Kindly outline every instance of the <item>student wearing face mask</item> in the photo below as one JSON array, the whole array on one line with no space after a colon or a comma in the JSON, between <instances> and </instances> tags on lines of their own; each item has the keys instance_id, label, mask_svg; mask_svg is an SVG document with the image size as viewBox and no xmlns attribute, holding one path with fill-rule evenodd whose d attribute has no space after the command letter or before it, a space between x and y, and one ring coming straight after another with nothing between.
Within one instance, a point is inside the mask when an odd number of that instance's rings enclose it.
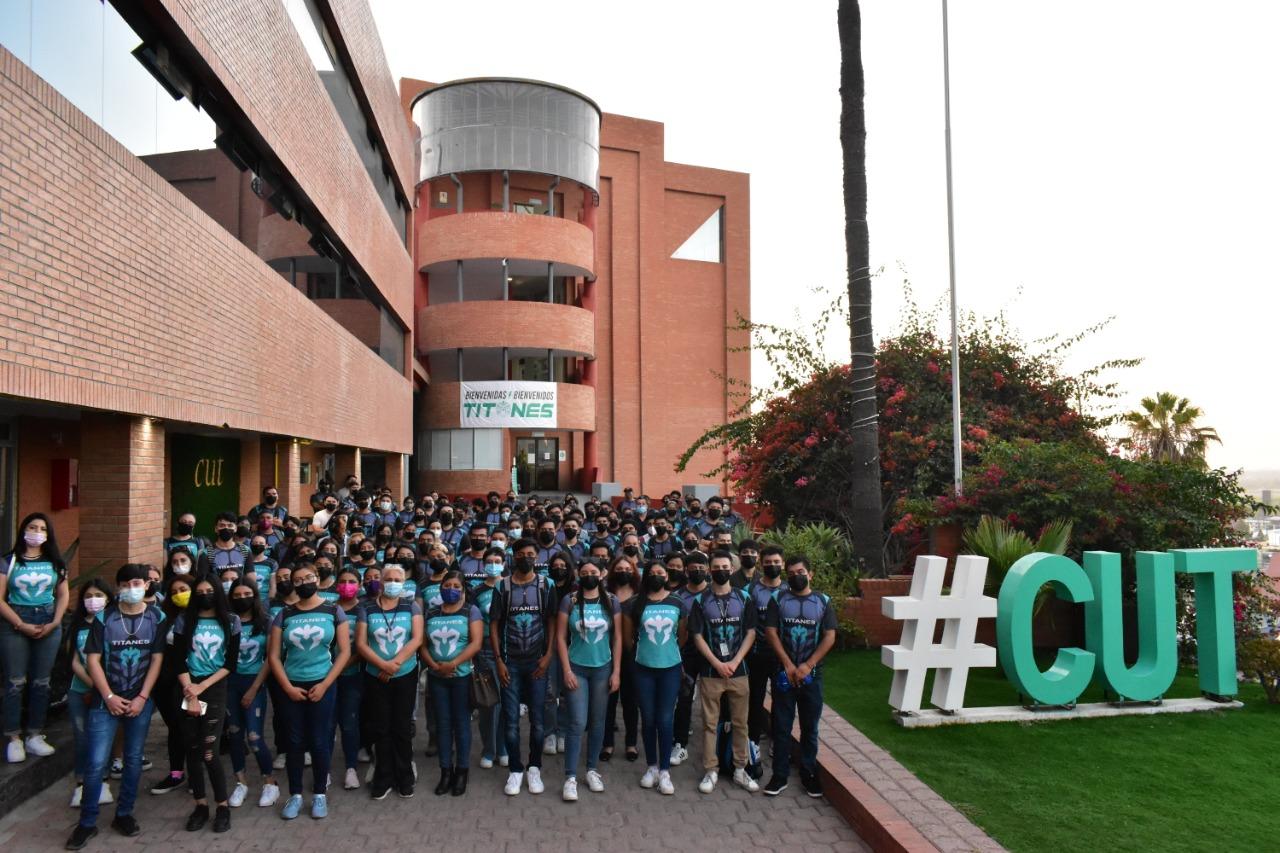
<instances>
[{"instance_id":1,"label":"student wearing face mask","mask_svg":"<svg viewBox=\"0 0 1280 853\"><path fill-rule=\"evenodd\" d=\"M153 692L154 706L165 722L169 772L149 788L152 795L161 795L186 786L186 746L183 736L182 699L181 690L177 680L177 655L172 652L173 626L189 605L196 577L207 576L207 571L197 570L194 575L189 571L171 574L162 583L162 596L161 611L164 617L166 652ZM171 560L181 561L184 552L178 552Z\"/></svg>"},{"instance_id":2,"label":"student wearing face mask","mask_svg":"<svg viewBox=\"0 0 1280 853\"><path fill-rule=\"evenodd\" d=\"M271 577L278 569L278 562L267 554L267 543L265 537L256 534L250 540L250 559L246 569L246 577L251 580L259 592L261 600L265 604L269 599Z\"/></svg>"},{"instance_id":3,"label":"student wearing face mask","mask_svg":"<svg viewBox=\"0 0 1280 853\"><path fill-rule=\"evenodd\" d=\"M362 663L364 700L362 713L374 760L371 795L376 801L385 798L393 786L401 798L413 797L414 777L412 762L413 711L416 700L418 675L417 661L424 630L423 614L416 601L403 595L405 572L401 564L388 563L383 566L381 595L365 602L357 609L356 650Z\"/></svg>"},{"instance_id":4,"label":"student wearing face mask","mask_svg":"<svg viewBox=\"0 0 1280 853\"><path fill-rule=\"evenodd\" d=\"M286 539L282 529L278 524L276 518L269 514L262 514L252 524L250 532L250 538L255 535L261 535L265 539L268 549L273 549Z\"/></svg>"},{"instance_id":5,"label":"student wearing face mask","mask_svg":"<svg viewBox=\"0 0 1280 853\"><path fill-rule=\"evenodd\" d=\"M277 614L272 626L268 658L273 675L280 687L281 709L289 739L287 761L290 795L280 815L287 820L295 819L302 809L304 754L309 750L312 757L313 784L312 819L327 817L327 789L333 731L332 721L336 699L334 683L351 656L345 613L338 607L325 603L318 595L318 576L312 563L301 563L292 568L292 583L298 601Z\"/></svg>"},{"instance_id":6,"label":"student wearing face mask","mask_svg":"<svg viewBox=\"0 0 1280 853\"><path fill-rule=\"evenodd\" d=\"M748 589L751 600L757 611L756 626L757 636L748 659L749 702L748 723L749 738L758 751L760 740L772 732L772 715L764 706L765 694L771 692L770 685L776 677L779 667L771 645L764 637L764 627L770 605L787 586L782 578L784 567L783 550L776 546L768 545L760 550L761 567L757 577Z\"/></svg>"},{"instance_id":7,"label":"student wearing face mask","mask_svg":"<svg viewBox=\"0 0 1280 853\"><path fill-rule=\"evenodd\" d=\"M759 544L753 539L743 539L738 546L738 568L732 573L731 584L735 589L748 589L757 577L756 568L759 558Z\"/></svg>"},{"instance_id":8,"label":"student wearing face mask","mask_svg":"<svg viewBox=\"0 0 1280 853\"><path fill-rule=\"evenodd\" d=\"M399 521L399 513L396 508L395 503L389 495L383 495L379 497L375 512L378 525L387 525L394 528Z\"/></svg>"},{"instance_id":9,"label":"student wearing face mask","mask_svg":"<svg viewBox=\"0 0 1280 853\"><path fill-rule=\"evenodd\" d=\"M493 594L505 572L506 564L506 554L502 549L491 547L485 552L484 583L469 590L469 600L481 613L483 625L483 635L481 648L474 661L476 667L489 673L497 684L497 674L493 650L490 644L490 619ZM496 756L505 767L508 763L505 742L505 727L501 726L502 712L500 703L492 707L479 709L479 725L482 741L482 752L480 763L482 769L493 768Z\"/></svg>"},{"instance_id":10,"label":"student wearing face mask","mask_svg":"<svg viewBox=\"0 0 1280 853\"><path fill-rule=\"evenodd\" d=\"M688 759L688 747L691 743L692 709L698 677L702 669L701 659L690 635L687 642L682 645L681 651L683 674L674 716L671 764L676 766ZM682 559L678 554L670 555L666 564L669 578L668 586L676 596L684 601L690 614L699 603L703 592L708 588L707 559L701 552L695 552ZM683 577L684 584L677 585ZM679 569L683 564L684 572Z\"/></svg>"},{"instance_id":11,"label":"student wearing face mask","mask_svg":"<svg viewBox=\"0 0 1280 853\"><path fill-rule=\"evenodd\" d=\"M439 518L441 531L437 536L437 541L447 545L451 552L456 552L459 548L467 531L464 527L456 523L457 515L453 506L446 504L439 510Z\"/></svg>"},{"instance_id":12,"label":"student wearing face mask","mask_svg":"<svg viewBox=\"0 0 1280 853\"><path fill-rule=\"evenodd\" d=\"M788 588L769 604L764 632L782 671L774 686L773 770L764 792L775 797L787 787L792 747L790 733L798 708L801 734L800 773L803 788L810 797L819 798L824 794L817 773L818 732L823 703L823 687L821 663L835 643L836 615L827 595L812 590L807 559L792 555L785 562ZM787 681L783 690L782 675Z\"/></svg>"},{"instance_id":13,"label":"student wearing face mask","mask_svg":"<svg viewBox=\"0 0 1280 853\"><path fill-rule=\"evenodd\" d=\"M646 543L649 557L655 559L662 559L677 549L677 543L672 534L672 529L665 513L660 513L652 519L651 525L653 532Z\"/></svg>"},{"instance_id":14,"label":"student wearing face mask","mask_svg":"<svg viewBox=\"0 0 1280 853\"><path fill-rule=\"evenodd\" d=\"M583 561L588 555L589 545L581 535L581 521L575 516L566 519L558 535L559 540L563 548L573 557L575 564Z\"/></svg>"},{"instance_id":15,"label":"student wearing face mask","mask_svg":"<svg viewBox=\"0 0 1280 853\"><path fill-rule=\"evenodd\" d=\"M344 789L351 790L360 788L358 768L360 750L365 740L362 724L362 710L364 703L364 679L362 673L362 661L356 645L358 633L357 626L363 603L359 597L360 587L359 576L354 569L347 568L339 572L331 588L333 604L339 607L347 617L346 625L350 647L353 651L346 666L337 678L334 725L341 738L345 766ZM378 571L380 580L384 571L394 563L385 565ZM378 590L384 591L381 582Z\"/></svg>"},{"instance_id":16,"label":"student wearing face mask","mask_svg":"<svg viewBox=\"0 0 1280 853\"><path fill-rule=\"evenodd\" d=\"M670 775L674 711L682 677L681 648L686 641L688 609L684 600L667 590L667 567L656 563L647 568L642 582L643 590L624 611L624 636L635 651L636 686L642 724L642 734L648 768L640 781L641 788L657 788L661 794L670 795L675 791Z\"/></svg>"},{"instance_id":17,"label":"student wearing face mask","mask_svg":"<svg viewBox=\"0 0 1280 853\"><path fill-rule=\"evenodd\" d=\"M94 694L84 652L93 621L97 620L114 598L113 591L101 578L92 578L83 585L78 605L67 638L67 650L72 672L72 680L68 690L67 705L73 739L75 787L69 806L78 809L81 804L85 771L88 761L88 742L86 729L89 706L93 703ZM105 804L113 802L110 789L104 780L98 802Z\"/></svg>"},{"instance_id":18,"label":"student wearing face mask","mask_svg":"<svg viewBox=\"0 0 1280 853\"><path fill-rule=\"evenodd\" d=\"M623 643L620 665L620 690L609 693L605 722L605 735L600 757L602 761L610 761L614 752L616 727L617 709L621 704L623 715L625 756L627 761L635 761L638 757L639 706L635 692L634 656L629 644ZM609 561L605 579L606 587L619 602L620 607L625 609L630 601L639 591L639 581L634 562L622 554Z\"/></svg>"},{"instance_id":19,"label":"student wearing face mask","mask_svg":"<svg viewBox=\"0 0 1280 853\"><path fill-rule=\"evenodd\" d=\"M373 542L376 547L375 557L379 563L386 560L394 536L394 532L392 526L388 524L378 524L373 529Z\"/></svg>"},{"instance_id":20,"label":"student wearing face mask","mask_svg":"<svg viewBox=\"0 0 1280 853\"><path fill-rule=\"evenodd\" d=\"M578 584L575 594L564 596L560 604L556 635L557 651L569 695L568 710L569 723L565 753L565 776L562 798L571 802L577 800L577 767L582 748L583 737L586 732L586 778L589 790L599 793L604 791L604 781L597 768L598 757L602 751L608 696L620 689L622 626L618 599L601 588L603 578L599 567L587 562L577 569Z\"/></svg>"},{"instance_id":21,"label":"student wearing face mask","mask_svg":"<svg viewBox=\"0 0 1280 853\"><path fill-rule=\"evenodd\" d=\"M142 832L132 815L142 768L142 756L153 708L150 697L158 676L165 644L164 615L158 608L148 607L144 601L148 579L147 566L133 563L122 566L116 573L116 603L103 611L101 618L92 622L85 648L86 668L96 695L89 710L86 728L89 748L79 822L65 846L72 850L82 849L95 835L101 788L116 732L123 730L124 766L112 828L130 838Z\"/></svg>"},{"instance_id":22,"label":"student wearing face mask","mask_svg":"<svg viewBox=\"0 0 1280 853\"><path fill-rule=\"evenodd\" d=\"M563 669L558 654L553 654L547 673L547 690L543 721L545 734L543 754L564 753L566 746L569 719L564 689ZM558 613L561 600L569 595L576 576L576 567L569 555L562 550L558 550L550 558L547 565L547 571L552 584L552 602Z\"/></svg>"},{"instance_id":23,"label":"student wearing face mask","mask_svg":"<svg viewBox=\"0 0 1280 853\"><path fill-rule=\"evenodd\" d=\"M255 584L250 579L240 579L233 584L229 596L230 611L240 624L240 640L235 668L227 680L227 727L230 757L236 783L228 799L230 808L240 808L249 792L246 776L247 752L252 752L257 762L263 785L257 806L264 808L274 805L280 794L273 770L271 750L267 745L264 733L267 702L267 692L264 687L269 671L265 664L269 625L265 608Z\"/></svg>"},{"instance_id":24,"label":"student wearing face mask","mask_svg":"<svg viewBox=\"0 0 1280 853\"><path fill-rule=\"evenodd\" d=\"M230 566L243 569L251 556L247 545L240 545L236 540L239 530L236 516L229 512L222 512L215 517L215 541L204 550L211 567L218 572ZM248 532L247 525L244 531L247 537Z\"/></svg>"},{"instance_id":25,"label":"student wearing face mask","mask_svg":"<svg viewBox=\"0 0 1280 853\"><path fill-rule=\"evenodd\" d=\"M362 538L353 545L354 553L353 568L362 574L369 569L380 566L380 562L378 558L378 548L372 540Z\"/></svg>"},{"instance_id":26,"label":"student wearing face mask","mask_svg":"<svg viewBox=\"0 0 1280 853\"><path fill-rule=\"evenodd\" d=\"M463 574L469 587L473 588L484 582L484 559L490 536L484 526L480 525L472 528L468 538L470 550L461 554L457 562L457 567Z\"/></svg>"},{"instance_id":27,"label":"student wearing face mask","mask_svg":"<svg viewBox=\"0 0 1280 853\"><path fill-rule=\"evenodd\" d=\"M643 551L640 539L638 535L633 533L623 535L621 540L620 553L626 556L634 562L638 564L644 557Z\"/></svg>"},{"instance_id":28,"label":"student wearing face mask","mask_svg":"<svg viewBox=\"0 0 1280 853\"><path fill-rule=\"evenodd\" d=\"M418 551L411 545L402 543L393 549L394 553L393 561L402 567L405 574L402 590L402 597L409 601L414 601L418 596L419 583L424 577L419 565Z\"/></svg>"},{"instance_id":29,"label":"student wearing face mask","mask_svg":"<svg viewBox=\"0 0 1280 853\"><path fill-rule=\"evenodd\" d=\"M359 523L363 530L371 531L378 522L378 516L372 509L372 497L367 491L357 491L354 496L355 506L355 512L352 519Z\"/></svg>"},{"instance_id":30,"label":"student wearing face mask","mask_svg":"<svg viewBox=\"0 0 1280 853\"><path fill-rule=\"evenodd\" d=\"M187 764L194 807L186 823L187 832L200 831L209 821L209 806L206 794L206 773L216 807L212 828L217 833L230 830L230 811L225 773L218 749L226 717L227 679L238 662L241 622L230 614L225 594L217 581L207 577L197 580L189 605L174 625L173 652L177 658L178 678L183 704L183 734L187 749Z\"/></svg>"},{"instance_id":31,"label":"student wearing face mask","mask_svg":"<svg viewBox=\"0 0 1280 853\"><path fill-rule=\"evenodd\" d=\"M192 561L209 546L208 541L201 537L194 535L196 516L191 511L184 511L177 516L173 534L165 539L163 543L166 564L174 551L180 550L186 552Z\"/></svg>"},{"instance_id":32,"label":"student wearing face mask","mask_svg":"<svg viewBox=\"0 0 1280 853\"><path fill-rule=\"evenodd\" d=\"M339 603L339 594L336 588L337 576L333 562L326 555L317 557L313 560L319 579L318 595L327 603L334 604Z\"/></svg>"},{"instance_id":33,"label":"student wearing face mask","mask_svg":"<svg viewBox=\"0 0 1280 853\"><path fill-rule=\"evenodd\" d=\"M465 581L460 572L450 571L441 582L441 606L430 608L424 620L424 640L419 653L428 670L428 685L440 734L439 759L442 777L433 792L438 796L448 793L458 797L465 793L468 779L470 744L470 683L472 660L479 650L482 641L483 621L477 609L465 600Z\"/></svg>"},{"instance_id":34,"label":"student wearing face mask","mask_svg":"<svg viewBox=\"0 0 1280 853\"><path fill-rule=\"evenodd\" d=\"M251 522L255 522L263 516L268 515L278 522L283 522L289 514L287 508L280 503L278 489L274 486L268 486L263 489L263 501L250 509L248 515Z\"/></svg>"},{"instance_id":35,"label":"student wearing face mask","mask_svg":"<svg viewBox=\"0 0 1280 853\"><path fill-rule=\"evenodd\" d=\"M695 538L700 538L704 535L709 533L713 525L706 519L700 501L692 499L687 502L687 510L682 519L680 530L683 539L687 541L688 535L692 533Z\"/></svg>"},{"instance_id":36,"label":"student wearing face mask","mask_svg":"<svg viewBox=\"0 0 1280 853\"><path fill-rule=\"evenodd\" d=\"M173 576L187 577L193 574L199 575L208 571L208 563L202 551L196 558L192 558L186 549L179 548L170 553L164 567L162 575L162 586Z\"/></svg>"}]
</instances>

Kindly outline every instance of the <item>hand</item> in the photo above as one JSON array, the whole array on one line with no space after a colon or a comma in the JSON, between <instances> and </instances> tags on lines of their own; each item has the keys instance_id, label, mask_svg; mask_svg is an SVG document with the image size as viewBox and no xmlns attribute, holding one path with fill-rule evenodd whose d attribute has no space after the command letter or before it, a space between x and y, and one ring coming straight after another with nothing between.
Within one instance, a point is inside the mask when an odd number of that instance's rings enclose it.
<instances>
[{"instance_id":1,"label":"hand","mask_svg":"<svg viewBox=\"0 0 1280 853\"><path fill-rule=\"evenodd\" d=\"M736 667L729 663L721 661L716 661L714 668L720 678L728 679L733 677Z\"/></svg>"},{"instance_id":2,"label":"hand","mask_svg":"<svg viewBox=\"0 0 1280 853\"><path fill-rule=\"evenodd\" d=\"M394 661L388 660L383 660L379 662L379 669L391 678L399 671L400 664Z\"/></svg>"},{"instance_id":3,"label":"hand","mask_svg":"<svg viewBox=\"0 0 1280 853\"><path fill-rule=\"evenodd\" d=\"M791 666L784 668L786 673L787 679L791 686L797 686L800 682L800 678L798 672L798 667Z\"/></svg>"},{"instance_id":4,"label":"hand","mask_svg":"<svg viewBox=\"0 0 1280 853\"><path fill-rule=\"evenodd\" d=\"M251 706L256 696L256 690L250 690L241 696L240 703L242 708L247 709Z\"/></svg>"},{"instance_id":5,"label":"hand","mask_svg":"<svg viewBox=\"0 0 1280 853\"><path fill-rule=\"evenodd\" d=\"M34 639L40 639L51 633L53 626L52 624L47 624L43 625L36 625L30 626L31 630L30 636Z\"/></svg>"},{"instance_id":6,"label":"hand","mask_svg":"<svg viewBox=\"0 0 1280 853\"><path fill-rule=\"evenodd\" d=\"M312 702L320 702L324 697L327 692L328 686L322 682L312 686L305 694L307 699Z\"/></svg>"},{"instance_id":7,"label":"hand","mask_svg":"<svg viewBox=\"0 0 1280 853\"><path fill-rule=\"evenodd\" d=\"M505 664L502 660L498 660L496 663L497 674L500 682L504 687L509 686L511 680L509 672Z\"/></svg>"},{"instance_id":8,"label":"hand","mask_svg":"<svg viewBox=\"0 0 1280 853\"><path fill-rule=\"evenodd\" d=\"M579 683L575 674L570 670L566 670L564 674L564 685L567 690L572 691L577 691Z\"/></svg>"},{"instance_id":9,"label":"hand","mask_svg":"<svg viewBox=\"0 0 1280 853\"><path fill-rule=\"evenodd\" d=\"M805 663L796 667L796 671L797 683L808 677L813 672L813 667L807 663Z\"/></svg>"},{"instance_id":10,"label":"hand","mask_svg":"<svg viewBox=\"0 0 1280 853\"><path fill-rule=\"evenodd\" d=\"M87 691L81 695L81 699L86 706L90 706L92 704L93 700L95 694L91 691Z\"/></svg>"},{"instance_id":11,"label":"hand","mask_svg":"<svg viewBox=\"0 0 1280 853\"><path fill-rule=\"evenodd\" d=\"M611 675L609 682L609 692L612 693L617 692L620 688L620 673L616 670L614 670Z\"/></svg>"},{"instance_id":12,"label":"hand","mask_svg":"<svg viewBox=\"0 0 1280 853\"><path fill-rule=\"evenodd\" d=\"M550 661L550 657L546 657L539 659L538 665L533 674L533 679L538 679L544 677L549 667Z\"/></svg>"},{"instance_id":13,"label":"hand","mask_svg":"<svg viewBox=\"0 0 1280 853\"><path fill-rule=\"evenodd\" d=\"M384 670L379 673L377 677L380 682L387 683L391 679L392 675L388 672Z\"/></svg>"},{"instance_id":14,"label":"hand","mask_svg":"<svg viewBox=\"0 0 1280 853\"><path fill-rule=\"evenodd\" d=\"M452 661L439 664L437 671L440 677L449 678L454 677L458 665Z\"/></svg>"},{"instance_id":15,"label":"hand","mask_svg":"<svg viewBox=\"0 0 1280 853\"><path fill-rule=\"evenodd\" d=\"M18 633L28 637L34 637L34 632L35 626L24 623L20 623L15 629Z\"/></svg>"},{"instance_id":16,"label":"hand","mask_svg":"<svg viewBox=\"0 0 1280 853\"><path fill-rule=\"evenodd\" d=\"M119 696L113 695L110 699L104 700L104 704L108 711L114 716L120 716L126 713L129 707L129 701Z\"/></svg>"},{"instance_id":17,"label":"hand","mask_svg":"<svg viewBox=\"0 0 1280 853\"><path fill-rule=\"evenodd\" d=\"M196 717L201 716L199 699L190 696L186 701L186 713L191 716Z\"/></svg>"},{"instance_id":18,"label":"hand","mask_svg":"<svg viewBox=\"0 0 1280 853\"><path fill-rule=\"evenodd\" d=\"M300 688L294 686L291 684L284 688L285 695L292 701L297 702L307 701L308 697L308 693Z\"/></svg>"},{"instance_id":19,"label":"hand","mask_svg":"<svg viewBox=\"0 0 1280 853\"><path fill-rule=\"evenodd\" d=\"M183 686L183 695L186 700L194 700L198 698L200 694L200 691L197 685L193 683L189 683Z\"/></svg>"}]
</instances>

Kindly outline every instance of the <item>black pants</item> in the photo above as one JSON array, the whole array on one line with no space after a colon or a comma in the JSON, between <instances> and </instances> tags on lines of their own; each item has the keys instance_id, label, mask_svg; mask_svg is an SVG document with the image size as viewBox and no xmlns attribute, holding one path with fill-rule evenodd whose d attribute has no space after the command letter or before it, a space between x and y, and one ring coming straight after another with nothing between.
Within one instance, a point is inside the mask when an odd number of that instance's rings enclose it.
<instances>
[{"instance_id":1,"label":"black pants","mask_svg":"<svg viewBox=\"0 0 1280 853\"><path fill-rule=\"evenodd\" d=\"M187 748L184 733L183 713L180 708L182 700L181 689L174 677L162 672L153 689L154 703L166 726L167 732L166 740L170 772L181 772L185 769Z\"/></svg>"},{"instance_id":2,"label":"black pants","mask_svg":"<svg viewBox=\"0 0 1280 853\"><path fill-rule=\"evenodd\" d=\"M364 676L363 701L361 712L363 736L373 747L374 771L372 786L373 791L381 791L393 786L400 789L413 787L414 781L412 767L412 742L414 734L413 712L417 693L418 669L385 682L366 672Z\"/></svg>"},{"instance_id":3,"label":"black pants","mask_svg":"<svg viewBox=\"0 0 1280 853\"><path fill-rule=\"evenodd\" d=\"M674 715L673 732L673 742L689 748L691 735L691 725L693 698L697 679L701 666L699 662L700 656L685 656L682 660L682 677Z\"/></svg>"},{"instance_id":4,"label":"black pants","mask_svg":"<svg viewBox=\"0 0 1280 853\"><path fill-rule=\"evenodd\" d=\"M779 665L772 653L753 651L748 654L747 664L749 684L749 700L748 727L749 739L757 743L764 734L772 731L771 714L764 709L764 699L766 692L779 669Z\"/></svg>"},{"instance_id":5,"label":"black pants","mask_svg":"<svg viewBox=\"0 0 1280 853\"><path fill-rule=\"evenodd\" d=\"M627 658L623 662L620 672L620 690L610 693L607 704L604 748L614 749L615 741L617 707L621 703L625 734L625 748L634 748L638 745L639 707L635 690L634 659Z\"/></svg>"},{"instance_id":6,"label":"black pants","mask_svg":"<svg viewBox=\"0 0 1280 853\"><path fill-rule=\"evenodd\" d=\"M215 803L224 803L227 799L226 777L221 760L219 745L226 717L226 680L223 679L204 691L197 700L207 703L206 714L195 716L180 710L183 724L183 736L187 750L187 765L192 795L197 800L204 799L206 795L204 775L207 771ZM181 686L177 686L178 705L182 703ZM198 679L192 678L193 683L199 683Z\"/></svg>"}]
</instances>

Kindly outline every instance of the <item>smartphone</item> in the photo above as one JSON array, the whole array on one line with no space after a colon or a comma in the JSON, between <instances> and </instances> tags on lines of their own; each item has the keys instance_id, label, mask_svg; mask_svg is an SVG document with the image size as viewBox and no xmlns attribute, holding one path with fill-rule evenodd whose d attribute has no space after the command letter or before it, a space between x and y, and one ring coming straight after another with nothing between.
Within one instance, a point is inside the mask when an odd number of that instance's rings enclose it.
<instances>
[{"instance_id":1,"label":"smartphone","mask_svg":"<svg viewBox=\"0 0 1280 853\"><path fill-rule=\"evenodd\" d=\"M204 700L198 700L200 715L202 716L206 714L208 705ZM184 712L190 711L189 700L184 698L181 708Z\"/></svg>"}]
</instances>

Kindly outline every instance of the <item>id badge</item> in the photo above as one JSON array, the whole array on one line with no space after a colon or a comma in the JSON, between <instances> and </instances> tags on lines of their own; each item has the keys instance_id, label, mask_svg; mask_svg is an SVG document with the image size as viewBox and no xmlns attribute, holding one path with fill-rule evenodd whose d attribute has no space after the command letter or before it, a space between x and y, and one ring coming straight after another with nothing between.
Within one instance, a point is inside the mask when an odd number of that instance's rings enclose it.
<instances>
[{"instance_id":1,"label":"id badge","mask_svg":"<svg viewBox=\"0 0 1280 853\"><path fill-rule=\"evenodd\" d=\"M721 658L727 659L727 658L731 657L730 651L728 646L726 642L721 641L719 644L719 651Z\"/></svg>"}]
</instances>

